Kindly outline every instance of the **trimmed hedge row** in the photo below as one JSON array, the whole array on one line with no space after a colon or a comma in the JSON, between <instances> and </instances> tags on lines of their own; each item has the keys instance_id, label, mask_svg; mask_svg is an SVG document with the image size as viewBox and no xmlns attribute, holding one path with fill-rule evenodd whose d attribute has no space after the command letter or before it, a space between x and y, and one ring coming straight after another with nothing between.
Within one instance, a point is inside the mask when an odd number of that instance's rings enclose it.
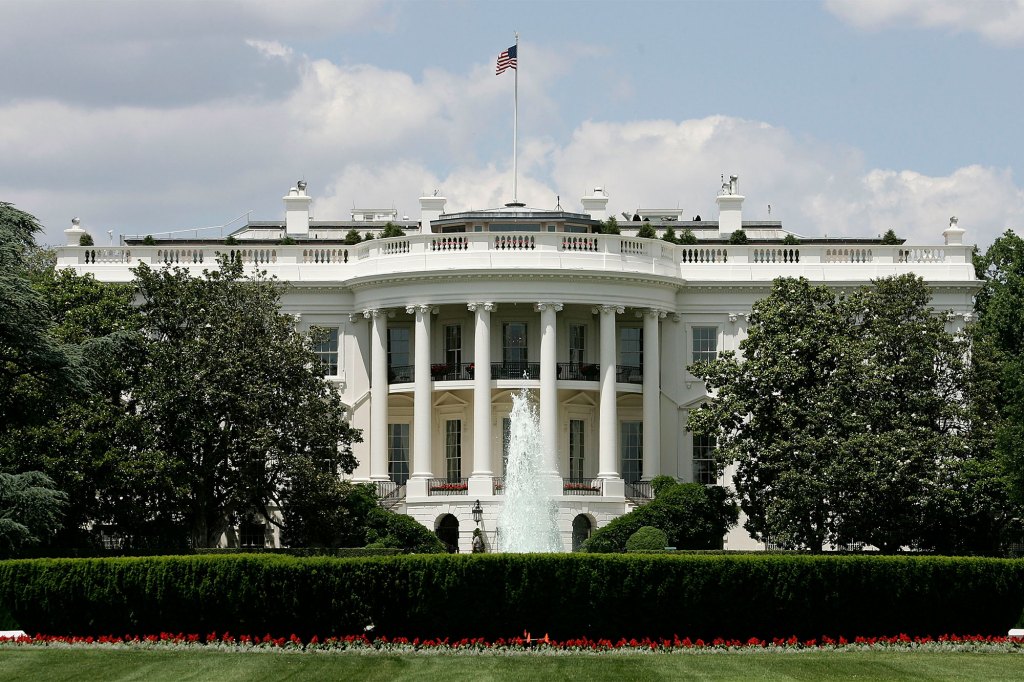
<instances>
[{"instance_id":1,"label":"trimmed hedge row","mask_svg":"<svg viewBox=\"0 0 1024 682\"><path fill-rule=\"evenodd\" d=\"M527 630L561 639L586 635L595 638L687 636L709 638L868 636L887 634L938 635L945 633L1003 634L1018 622L1024 603L1024 560L930 557L823 557L780 555L572 555L424 555L347 559L263 555L15 560L0 563L0 604L22 629L51 634L155 633L160 631L295 634L305 637L360 633L372 623L374 635L421 637L509 637Z\"/></svg>"}]
</instances>

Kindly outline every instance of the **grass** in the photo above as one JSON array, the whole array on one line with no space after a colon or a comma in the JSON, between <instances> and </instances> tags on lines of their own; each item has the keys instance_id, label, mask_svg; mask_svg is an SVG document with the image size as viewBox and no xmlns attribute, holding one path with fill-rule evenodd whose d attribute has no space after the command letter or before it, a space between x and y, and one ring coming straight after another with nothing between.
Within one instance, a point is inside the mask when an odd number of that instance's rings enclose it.
<instances>
[{"instance_id":1,"label":"grass","mask_svg":"<svg viewBox=\"0 0 1024 682\"><path fill-rule=\"evenodd\" d=\"M356 680L371 682L485 680L617 680L931 680L1019 680L1024 667L1022 654L894 651L667 654L620 654L556 656L388 655L331 654L266 652L166 651L147 650L0 648L0 680L86 681L91 680L219 680Z\"/></svg>"}]
</instances>

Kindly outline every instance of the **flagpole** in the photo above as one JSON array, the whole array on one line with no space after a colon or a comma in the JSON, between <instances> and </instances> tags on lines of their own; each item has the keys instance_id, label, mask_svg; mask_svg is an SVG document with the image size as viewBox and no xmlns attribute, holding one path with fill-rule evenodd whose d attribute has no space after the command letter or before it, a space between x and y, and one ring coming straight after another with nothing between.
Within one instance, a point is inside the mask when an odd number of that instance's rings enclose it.
<instances>
[{"instance_id":1,"label":"flagpole","mask_svg":"<svg viewBox=\"0 0 1024 682\"><path fill-rule=\"evenodd\" d=\"M517 192L517 145L518 123L518 65L513 69L515 73L514 98L514 124L513 147L513 204L518 203ZM515 32L516 56L518 60L518 32Z\"/></svg>"}]
</instances>

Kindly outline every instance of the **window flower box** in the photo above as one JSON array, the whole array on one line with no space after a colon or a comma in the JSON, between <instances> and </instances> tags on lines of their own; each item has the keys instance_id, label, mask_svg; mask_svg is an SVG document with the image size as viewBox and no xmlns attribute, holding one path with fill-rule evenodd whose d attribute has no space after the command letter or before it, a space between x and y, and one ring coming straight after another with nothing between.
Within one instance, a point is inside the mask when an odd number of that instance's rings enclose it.
<instances>
[{"instance_id":1,"label":"window flower box","mask_svg":"<svg viewBox=\"0 0 1024 682\"><path fill-rule=\"evenodd\" d=\"M430 486L430 491L435 492L445 492L468 491L468 483L444 483Z\"/></svg>"}]
</instances>

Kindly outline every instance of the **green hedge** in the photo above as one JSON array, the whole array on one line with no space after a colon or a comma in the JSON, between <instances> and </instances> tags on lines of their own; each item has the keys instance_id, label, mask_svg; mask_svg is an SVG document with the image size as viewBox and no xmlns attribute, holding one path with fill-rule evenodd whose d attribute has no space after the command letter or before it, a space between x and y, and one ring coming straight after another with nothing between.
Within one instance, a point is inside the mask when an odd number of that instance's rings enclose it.
<instances>
[{"instance_id":1,"label":"green hedge","mask_svg":"<svg viewBox=\"0 0 1024 682\"><path fill-rule=\"evenodd\" d=\"M965 633L1003 634L1019 620L1024 602L1024 560L930 557L821 557L782 555L571 555L421 555L351 559L265 555L13 560L0 563L0 605L24 630L54 634L155 633L163 631L194 633L221 632L307 636L358 633L372 623L375 634L429 637L509 637L527 630L560 638L667 636L713 637L836 636Z\"/></svg>"}]
</instances>

